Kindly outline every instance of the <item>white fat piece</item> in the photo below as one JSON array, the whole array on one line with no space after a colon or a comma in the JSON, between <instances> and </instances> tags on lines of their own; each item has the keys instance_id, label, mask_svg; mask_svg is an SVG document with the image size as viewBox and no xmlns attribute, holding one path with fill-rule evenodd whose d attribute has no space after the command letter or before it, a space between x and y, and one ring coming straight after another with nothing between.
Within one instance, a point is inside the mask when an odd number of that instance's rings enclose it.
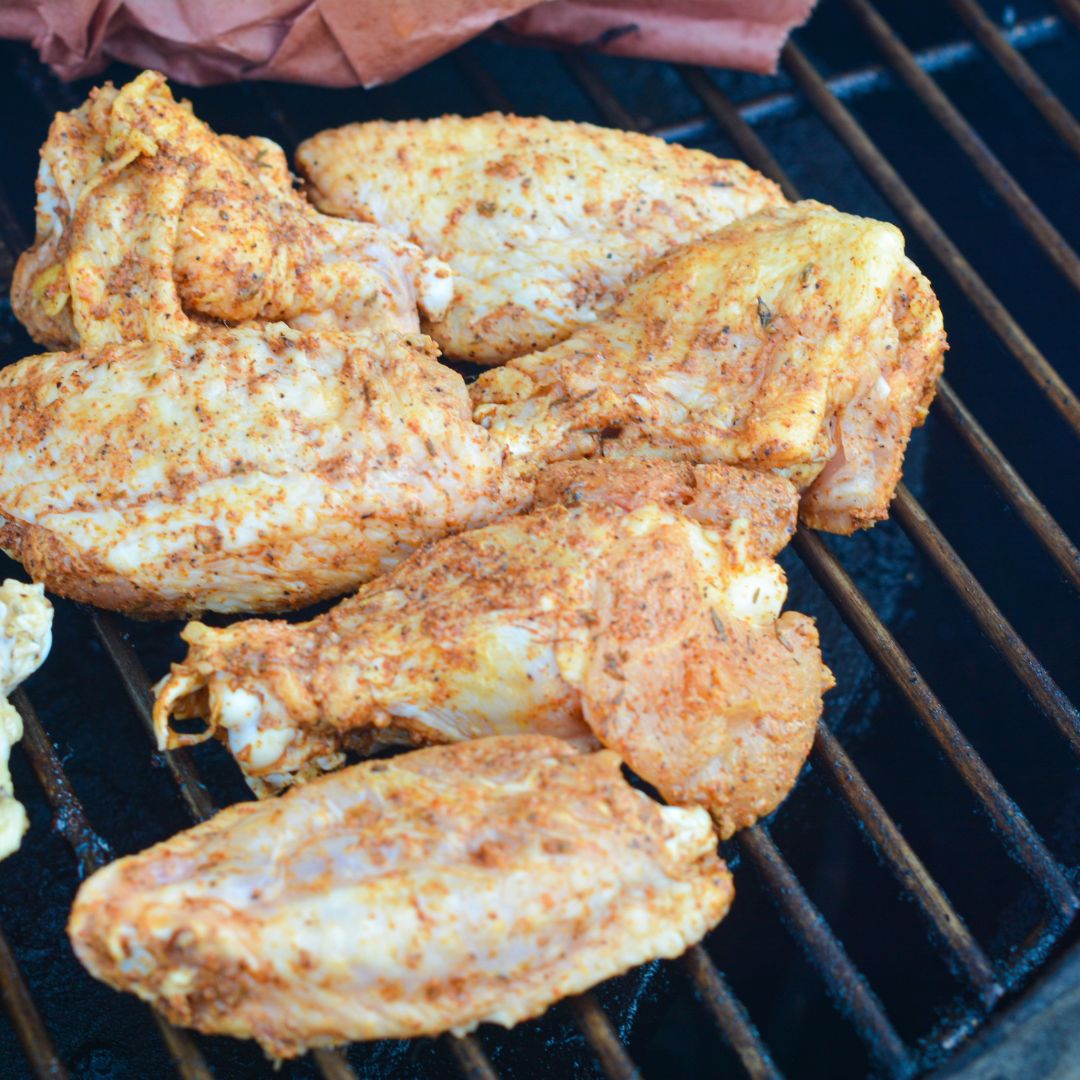
<instances>
[{"instance_id":1,"label":"white fat piece","mask_svg":"<svg viewBox=\"0 0 1080 1080\"><path fill-rule=\"evenodd\" d=\"M228 686L219 675L212 680L211 692L219 725L226 730L229 747L235 758L255 770L266 769L280 760L297 734L293 728L273 725L272 717L275 710L258 695L244 688Z\"/></svg>"},{"instance_id":2,"label":"white fat piece","mask_svg":"<svg viewBox=\"0 0 1080 1080\"><path fill-rule=\"evenodd\" d=\"M41 665L50 651L53 608L45 597L43 585L29 585L8 578L0 587L0 692L3 696L0 700L0 860L18 849L28 824L25 810L15 797L9 766L11 747L22 737L23 727L20 715L7 699L8 695Z\"/></svg>"}]
</instances>

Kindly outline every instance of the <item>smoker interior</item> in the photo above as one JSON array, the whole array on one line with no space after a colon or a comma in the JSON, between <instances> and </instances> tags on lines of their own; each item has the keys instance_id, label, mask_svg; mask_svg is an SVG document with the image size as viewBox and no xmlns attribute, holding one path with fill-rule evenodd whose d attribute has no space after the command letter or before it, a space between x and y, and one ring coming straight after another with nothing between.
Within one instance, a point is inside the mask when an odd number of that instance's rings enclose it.
<instances>
[{"instance_id":1,"label":"smoker interior","mask_svg":"<svg viewBox=\"0 0 1080 1080\"><path fill-rule=\"evenodd\" d=\"M526 48L485 38L385 89L338 91L260 83L185 92L216 130L273 137L291 151L300 138L343 121L503 110L639 128L784 173L801 195L898 223L942 301L949 338L948 391L913 440L904 493L891 521L852 539L801 537L786 555L794 606L820 619L825 655L842 684L828 699L824 727L796 791L770 820L727 845L738 895L730 917L682 961L643 967L510 1032L487 1026L470 1038L376 1043L286 1064L279 1076L512 1077L723 1075L841 1077L963 1071L987 1041L1017 1042L1080 975L1074 914L1080 853L1077 710L1077 555L1062 535L1080 536L1076 446L1080 407L1038 364L1047 363L1075 386L1079 219L1075 211L1080 133L1059 118L1057 130L973 37L971 8L985 13L1073 115L1080 113L1080 8L1074 0L1004 4L824 0L775 77L683 70L670 65ZM0 1024L0 1074L6 1077L270 1077L274 1070L252 1046L163 1029L146 1006L92 981L76 963L62 930L77 883L95 865L167 837L215 807L247 796L237 772L217 745L166 758L153 751L145 726L148 685L179 657L178 624L142 625L58 600L53 655L18 697L28 733L13 755L14 782L32 823L21 852L0 865L0 987L11 1024ZM32 194L38 149L53 111L77 105L92 84L60 85L24 46L2 46L5 156L0 175L0 273L8 282L13 259L33 234ZM974 161L898 72L873 24L876 9L984 142ZM1080 1021L1072 1012L1002 1075L1047 1075L1041 1062ZM988 149L1058 232L1052 234L986 180ZM0 343L5 362L36 351L3 302ZM966 260L959 263L873 156L879 152ZM105 74L119 83L133 73L119 65Z\"/></svg>"}]
</instances>

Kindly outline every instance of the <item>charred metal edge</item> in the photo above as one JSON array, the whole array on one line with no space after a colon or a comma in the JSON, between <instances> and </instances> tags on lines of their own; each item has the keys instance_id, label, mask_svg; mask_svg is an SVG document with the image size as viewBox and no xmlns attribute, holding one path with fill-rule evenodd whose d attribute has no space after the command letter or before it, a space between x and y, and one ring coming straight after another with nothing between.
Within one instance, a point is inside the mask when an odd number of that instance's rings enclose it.
<instances>
[{"instance_id":1,"label":"charred metal edge","mask_svg":"<svg viewBox=\"0 0 1080 1080\"><path fill-rule=\"evenodd\" d=\"M1007 1077L1017 1080L1032 1080L1052 1076L1074 1076L1080 1056L1080 944L1076 944L1052 965L1032 988L972 1039L971 1043L948 1064L933 1074L935 1080L997 1080Z\"/></svg>"}]
</instances>

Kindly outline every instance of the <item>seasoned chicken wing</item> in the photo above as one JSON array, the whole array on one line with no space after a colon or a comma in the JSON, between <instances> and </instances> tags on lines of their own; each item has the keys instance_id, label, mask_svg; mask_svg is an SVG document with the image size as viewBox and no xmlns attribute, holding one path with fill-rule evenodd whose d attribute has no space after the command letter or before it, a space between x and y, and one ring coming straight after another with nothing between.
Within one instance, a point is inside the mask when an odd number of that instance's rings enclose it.
<instances>
[{"instance_id":1,"label":"seasoned chicken wing","mask_svg":"<svg viewBox=\"0 0 1080 1080\"><path fill-rule=\"evenodd\" d=\"M409 239L453 268L454 296L444 316L429 313L426 328L449 356L493 364L555 343L596 320L614 301L629 276L677 245L709 233L758 210L785 201L776 185L744 165L650 137L582 124L493 114L472 118L449 116L427 121L369 122L324 132L302 144L296 157L318 207L330 213L377 223Z\"/></svg>"},{"instance_id":2,"label":"seasoned chicken wing","mask_svg":"<svg viewBox=\"0 0 1080 1080\"><path fill-rule=\"evenodd\" d=\"M400 237L374 226L338 220L319 214L294 191L281 148L267 139L218 136L172 96L161 74L147 71L119 90L107 83L74 112L57 114L42 150L38 181L37 240L19 261L12 288L12 308L36 340L52 348L91 348L189 331L191 321L281 320L302 328L344 329L366 327L417 332L417 300L433 319L442 313L451 295L450 271Z\"/></svg>"},{"instance_id":3,"label":"seasoned chicken wing","mask_svg":"<svg viewBox=\"0 0 1080 1080\"><path fill-rule=\"evenodd\" d=\"M794 529L796 494L788 481L719 465L629 464L614 482L594 472L605 466L574 462L544 480L540 498L560 504L434 543L329 612L305 624L249 620L218 630L194 622L183 631L190 652L159 688L154 716L161 747L193 743L216 733L223 738L259 793L341 764L345 749L401 739L440 742L530 731L559 736L583 747L607 745L673 803L698 802L709 808L725 836L774 808L793 784L810 746L823 692L831 685L812 620L798 613L779 614L787 590L783 573L772 558ZM172 717L205 717L210 727L200 735L176 733L169 725Z\"/></svg>"},{"instance_id":4,"label":"seasoned chicken wing","mask_svg":"<svg viewBox=\"0 0 1080 1080\"><path fill-rule=\"evenodd\" d=\"M922 424L936 388L946 346L939 306L927 280L904 255L903 237L895 227L808 202L762 212L670 254L636 282L610 313L560 344L484 374L473 386L474 415L506 448L511 458L537 463L579 457L653 457L695 461L722 461L790 476L802 492L801 517L813 527L846 534L886 517L912 427Z\"/></svg>"},{"instance_id":5,"label":"seasoned chicken wing","mask_svg":"<svg viewBox=\"0 0 1080 1080\"><path fill-rule=\"evenodd\" d=\"M0 860L18 850L28 824L25 810L15 797L9 766L11 747L22 737L23 728L21 716L8 700L8 695L43 663L51 648L53 611L41 585L29 585L8 578L0 586Z\"/></svg>"},{"instance_id":6,"label":"seasoned chicken wing","mask_svg":"<svg viewBox=\"0 0 1080 1080\"><path fill-rule=\"evenodd\" d=\"M578 754L560 740L532 737L486 739L358 765L269 801L237 805L141 854L122 859L93 875L78 891L68 930L77 955L94 976L148 1000L173 1022L211 1033L253 1038L278 1058L346 1041L467 1032L483 1021L510 1026L541 1013L554 1002L655 957L676 957L724 917L733 895L730 876L720 858L704 811L661 806L626 783L614 753Z\"/></svg>"},{"instance_id":7,"label":"seasoned chicken wing","mask_svg":"<svg viewBox=\"0 0 1080 1080\"><path fill-rule=\"evenodd\" d=\"M470 421L467 391L460 376L439 363L429 339L298 330L271 323L260 327L197 330L187 337L28 358L0 372L0 547L24 564L31 576L65 596L151 618L201 612L284 610L345 592L394 564L426 539L488 521L526 501L530 491L513 480L487 433Z\"/></svg>"}]
</instances>

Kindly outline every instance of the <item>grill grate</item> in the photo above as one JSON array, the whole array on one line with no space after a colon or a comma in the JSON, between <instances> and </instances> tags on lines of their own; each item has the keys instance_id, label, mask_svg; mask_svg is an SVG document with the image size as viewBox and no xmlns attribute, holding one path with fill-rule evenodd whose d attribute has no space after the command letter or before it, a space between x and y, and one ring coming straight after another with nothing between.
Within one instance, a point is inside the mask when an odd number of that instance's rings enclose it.
<instances>
[{"instance_id":1,"label":"grill grate","mask_svg":"<svg viewBox=\"0 0 1080 1080\"><path fill-rule=\"evenodd\" d=\"M1015 981L1066 933L1080 901L1062 865L963 732L823 538L800 531L793 548L874 663L892 684L966 786L1005 853L1030 877L1042 899L1043 913L1015 955L991 960L834 734L822 722L812 750L811 766L857 821L873 851L924 920L940 955L966 993L948 1020L918 1045L904 1037L763 823L741 833L732 850L753 872L822 981L837 1009L862 1040L875 1070L899 1078L921 1072L976 1028ZM602 65L576 52L561 53L559 61L609 125L687 139L715 122L751 164L779 181L790 198L799 193L750 122L802 98L810 104L1073 431L1080 435L1080 401L840 99L861 80L890 78L875 67L827 80L793 43L785 49L783 64L795 87L737 107L702 69L677 69L705 114L662 127L641 123L600 72ZM928 73L941 60L937 53L912 53L868 0L845 0L860 26L912 96L950 136L1069 284L1080 290L1080 259ZM1012 672L1075 754L1080 754L1080 714L911 492L901 488L892 513L906 535L962 603ZM942 383L935 411L949 426L1074 589L1080 590L1080 553L948 383ZM95 833L61 761L25 692L13 696L27 728L22 748L83 875L112 858L108 844ZM703 945L693 947L678 965L746 1075L759 1078L782 1075L755 1025ZM1080 126L1014 47L1019 27L1004 33L973 0L949 0L961 19L1069 149L1080 154ZM36 1077L68 1077L7 940L0 932L0 986L3 1002ZM95 610L87 618L125 689L132 709L150 735L151 680L127 635L132 625ZM629 1080L640 1073L595 993L570 1001L565 1008L605 1076ZM180 751L162 757L191 821L203 820L216 806L191 753ZM514 101L474 48L466 47L449 61L486 107L512 111ZM154 1016L169 1053L184 1080L206 1080L213 1075L197 1039ZM479 1036L440 1040L468 1080L495 1080L497 1074ZM246 85L238 89L277 127L281 142L296 146L297 129L273 88ZM0 195L0 272L9 277L15 255L29 240L14 212ZM73 107L80 95L44 76L20 54L23 73L47 109ZM328 1080L357 1076L344 1051L311 1054L316 1071ZM1078 0L1059 0L1062 16L1080 27ZM1044 16L1038 25L1067 34L1057 20ZM970 56L974 47L964 42L953 51Z\"/></svg>"}]
</instances>

